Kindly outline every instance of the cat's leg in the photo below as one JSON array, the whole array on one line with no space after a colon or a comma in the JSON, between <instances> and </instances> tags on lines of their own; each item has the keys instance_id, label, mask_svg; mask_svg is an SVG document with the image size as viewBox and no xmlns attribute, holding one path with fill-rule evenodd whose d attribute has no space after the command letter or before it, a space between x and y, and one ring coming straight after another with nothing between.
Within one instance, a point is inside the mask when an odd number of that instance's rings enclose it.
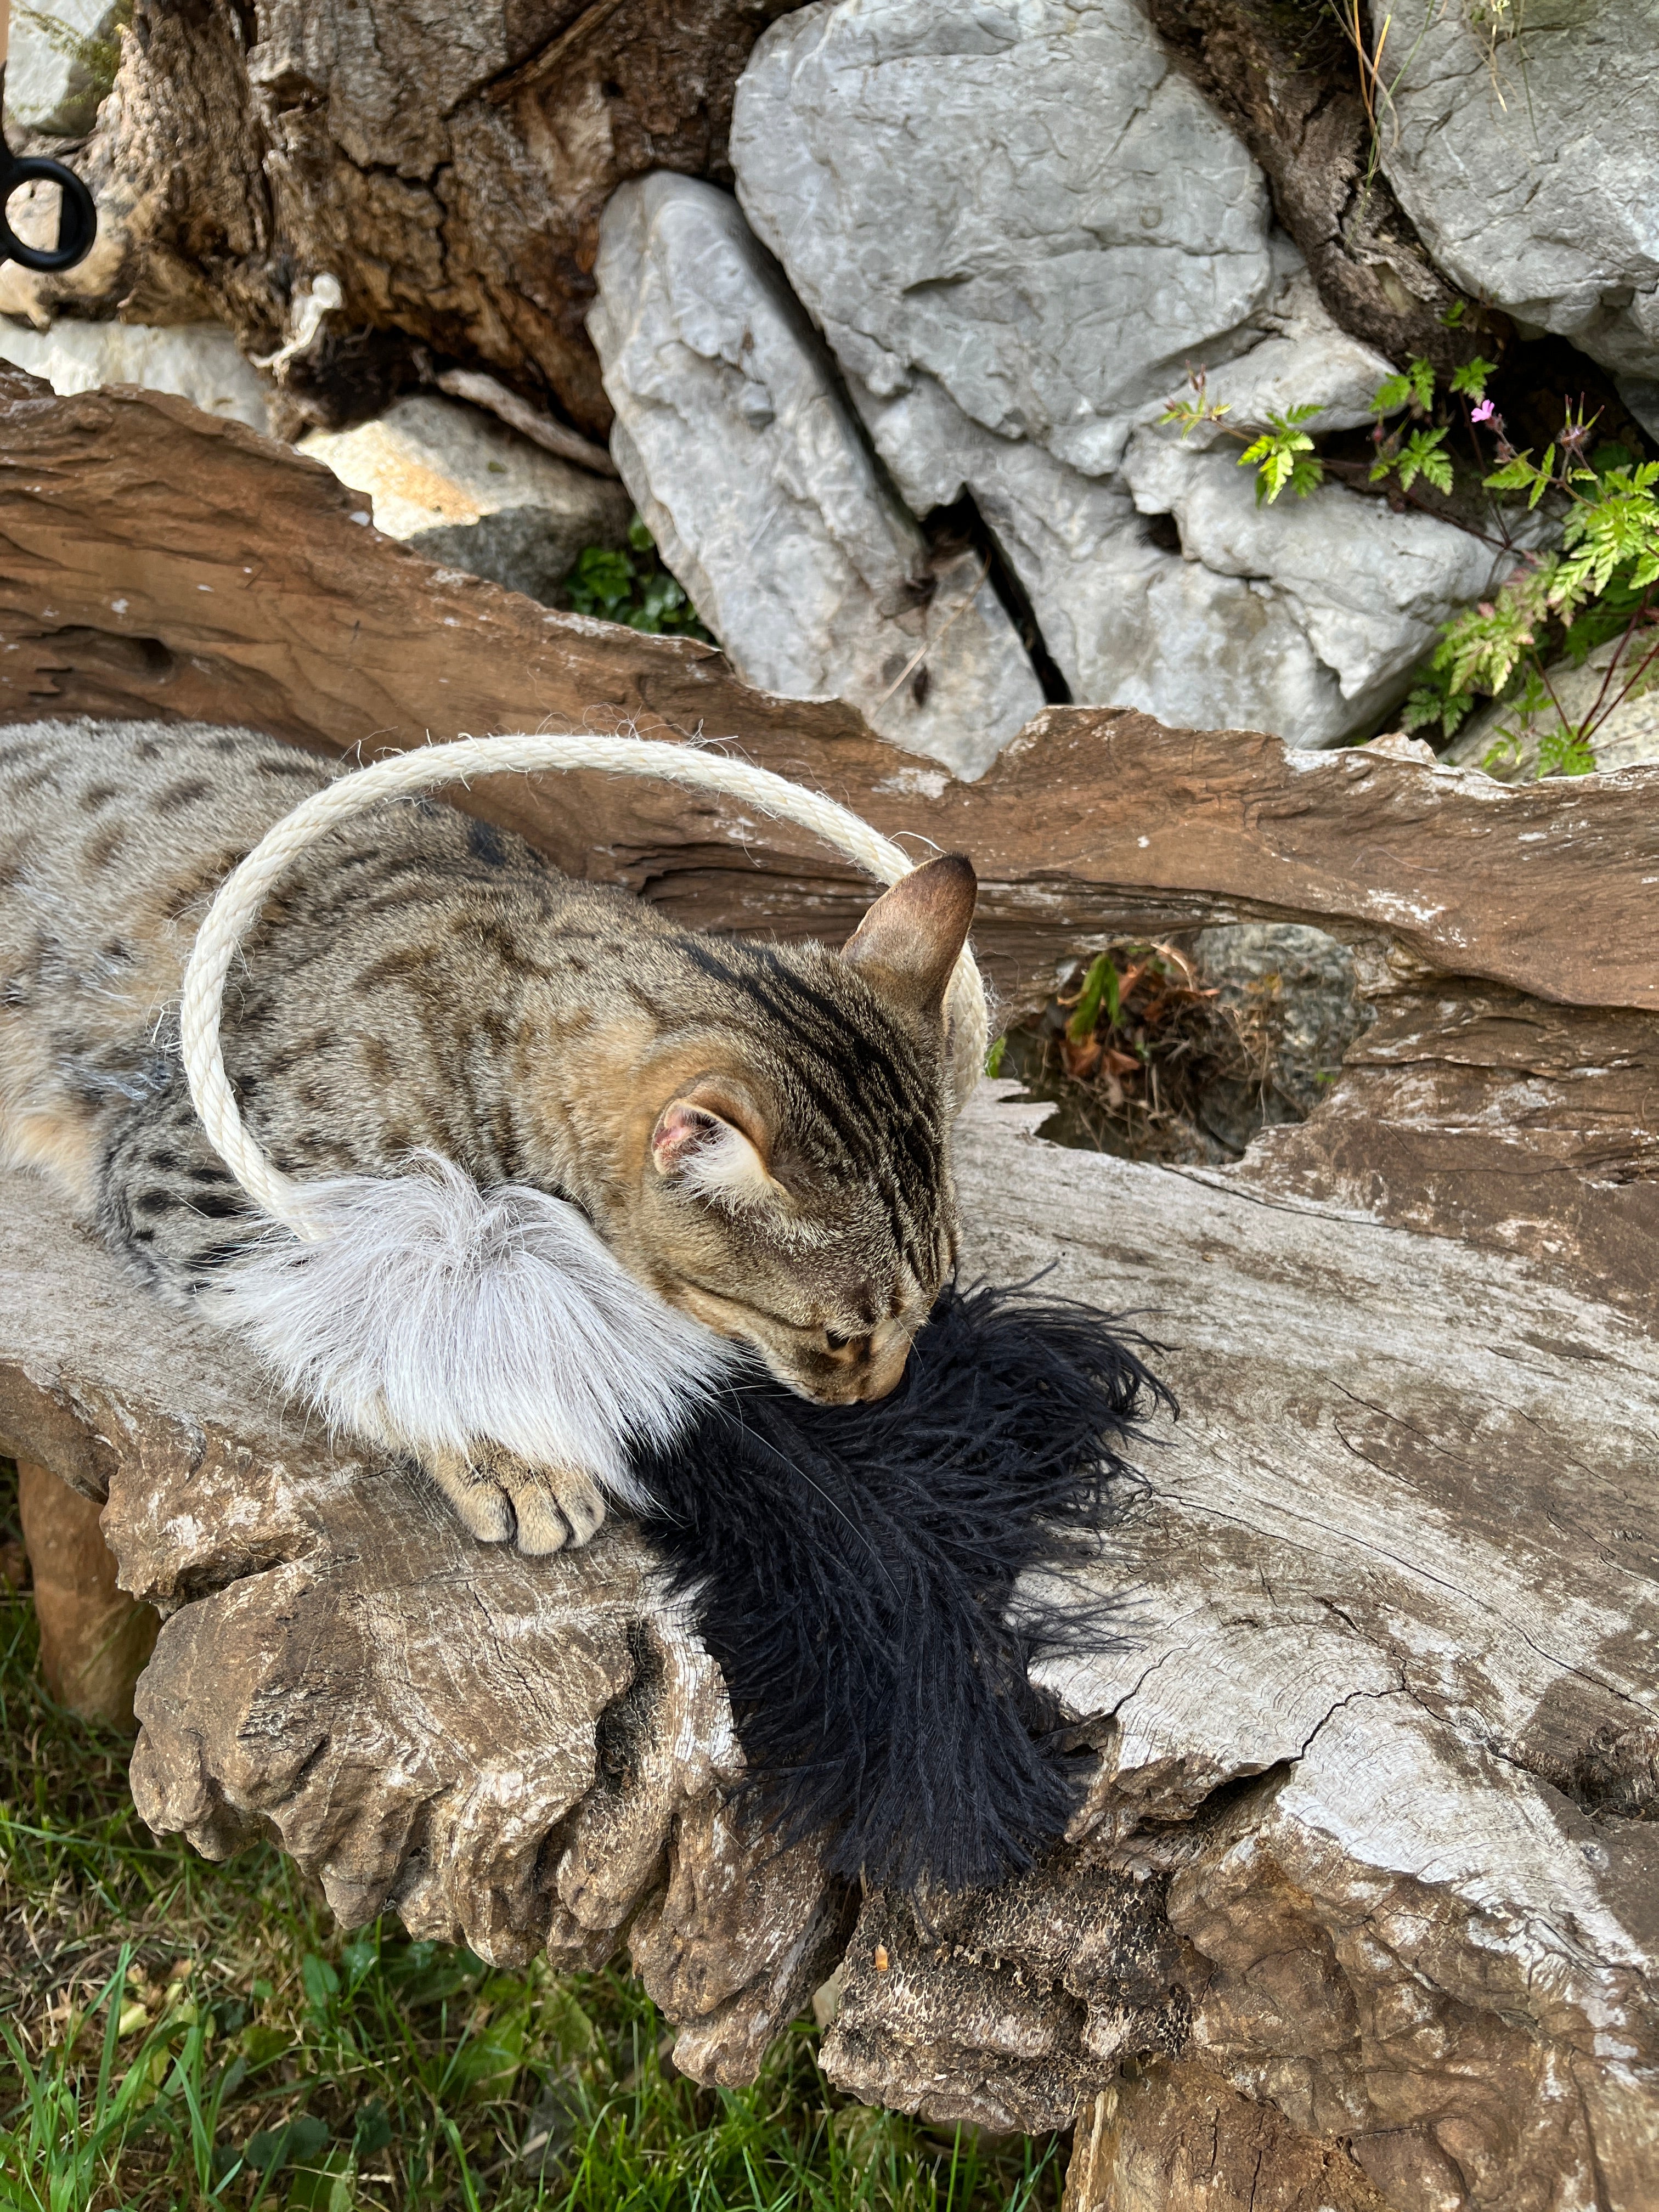
<instances>
[{"instance_id":1,"label":"cat's leg","mask_svg":"<svg viewBox=\"0 0 1659 2212\"><path fill-rule=\"evenodd\" d=\"M177 1064L161 1062L132 1086L138 1095L108 1129L95 1177L95 1213L105 1241L139 1267L155 1287L176 1297L189 1297L212 1285L221 1268L260 1231L261 1219L203 1133Z\"/></svg>"},{"instance_id":2,"label":"cat's leg","mask_svg":"<svg viewBox=\"0 0 1659 2212\"><path fill-rule=\"evenodd\" d=\"M576 1469L536 1467L498 1445L481 1441L467 1454L437 1452L423 1455L426 1464L454 1506L464 1526L481 1542L504 1542L516 1539L517 1549L530 1555L544 1555L586 1544L603 1523L606 1510L603 1495L590 1476Z\"/></svg>"},{"instance_id":3,"label":"cat's leg","mask_svg":"<svg viewBox=\"0 0 1659 2212\"><path fill-rule=\"evenodd\" d=\"M606 1504L592 1467L617 1490L626 1490L626 1439L632 1425L612 1414L617 1374L650 1379L656 1405L709 1371L702 1339L671 1313L640 1348L637 1288L601 1250L579 1215L539 1194L482 1194L459 1171L319 1180L313 1189L335 1208L335 1234L310 1245L292 1241L259 1217L208 1144L178 1071L128 1115L103 1152L98 1216L106 1237L168 1291L203 1300L205 1312L253 1345L289 1390L317 1408L334 1430L416 1460L439 1483L471 1535L541 1555L587 1543L604 1522ZM512 1271L533 1233L544 1261L538 1295L506 1329L500 1304L452 1294L474 1282L493 1220L496 1249ZM549 1346L564 1345L567 1367L601 1377L586 1413L592 1455L547 1434L540 1402L550 1387ZM488 1432L500 1421L521 1448L518 1452Z\"/></svg>"}]
</instances>

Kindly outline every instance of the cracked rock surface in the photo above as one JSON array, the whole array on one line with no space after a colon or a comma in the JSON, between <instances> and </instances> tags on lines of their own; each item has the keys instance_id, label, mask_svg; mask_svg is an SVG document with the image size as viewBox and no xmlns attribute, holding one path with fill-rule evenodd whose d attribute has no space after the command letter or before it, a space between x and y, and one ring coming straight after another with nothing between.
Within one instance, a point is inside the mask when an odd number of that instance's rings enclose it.
<instances>
[{"instance_id":1,"label":"cracked rock surface","mask_svg":"<svg viewBox=\"0 0 1659 2212\"><path fill-rule=\"evenodd\" d=\"M1077 699L1133 705L1170 720L1267 728L1299 744L1332 744L1364 728L1397 696L1442 614L1487 585L1491 562L1477 541L1429 516L1404 515L1335 486L1259 512L1231 441L1189 447L1151 426L1191 366L1205 365L1237 422L1303 400L1321 408L1316 429L1359 423L1389 364L1338 329L1320 304L1298 250L1273 228L1265 181L1245 148L1170 62L1134 0L1036 0L1016 11L942 11L921 0L822 0L775 23L758 43L737 88L731 151L743 208L828 338L893 481L918 514L970 494L1028 592L1046 644Z\"/></svg>"},{"instance_id":2,"label":"cracked rock surface","mask_svg":"<svg viewBox=\"0 0 1659 2212\"><path fill-rule=\"evenodd\" d=\"M841 698L860 708L879 734L970 777L980 773L1042 704L1042 687L976 552L959 547L935 550L880 476L818 339L730 195L692 179L659 175L618 189L601 223L598 304L588 319L616 415L611 452L661 551L745 682L791 698Z\"/></svg>"},{"instance_id":3,"label":"cracked rock surface","mask_svg":"<svg viewBox=\"0 0 1659 2212\"><path fill-rule=\"evenodd\" d=\"M1597 6L1528 9L1516 36L1493 39L1459 8L1432 10L1413 33L1390 100L1394 123L1381 137L1382 164L1395 193L1440 264L1473 295L1491 301L1524 325L1562 335L1612 370L1650 386L1659 378L1659 198L1650 155L1659 106L1659 8L1653 0L1604 0Z\"/></svg>"}]
</instances>

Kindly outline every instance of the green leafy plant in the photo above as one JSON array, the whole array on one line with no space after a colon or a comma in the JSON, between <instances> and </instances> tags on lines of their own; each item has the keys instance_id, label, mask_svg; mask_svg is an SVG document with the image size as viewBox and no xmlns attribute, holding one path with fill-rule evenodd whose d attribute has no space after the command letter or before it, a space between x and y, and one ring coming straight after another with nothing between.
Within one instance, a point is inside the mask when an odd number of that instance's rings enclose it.
<instances>
[{"instance_id":1,"label":"green leafy plant","mask_svg":"<svg viewBox=\"0 0 1659 2212\"><path fill-rule=\"evenodd\" d=\"M1486 384L1498 365L1476 356L1474 359L1454 368L1449 383L1451 394L1465 396L1473 403L1479 404L1485 399ZM1461 309L1464 303L1460 301L1455 304Z\"/></svg>"},{"instance_id":2,"label":"green leafy plant","mask_svg":"<svg viewBox=\"0 0 1659 2212\"><path fill-rule=\"evenodd\" d=\"M1369 481L1376 484L1395 477L1400 493L1408 495L1419 478L1443 494L1451 494L1455 477L1450 453L1444 450L1453 426L1445 418L1435 422L1437 379L1431 362L1418 357L1378 387L1371 404L1376 420L1373 433L1376 457L1368 471ZM1454 372L1450 390L1479 402L1495 366L1478 356ZM1402 418L1391 425L1389 416Z\"/></svg>"},{"instance_id":3,"label":"green leafy plant","mask_svg":"<svg viewBox=\"0 0 1659 2212\"><path fill-rule=\"evenodd\" d=\"M1067 1019L1065 1033L1068 1042L1076 1046L1085 1046L1092 1037L1103 1012L1108 1029L1116 1024L1120 1012L1121 980L1110 954L1103 952L1095 958L1087 969L1078 1000Z\"/></svg>"},{"instance_id":4,"label":"green leafy plant","mask_svg":"<svg viewBox=\"0 0 1659 2212\"><path fill-rule=\"evenodd\" d=\"M1231 405L1208 400L1206 372L1201 368L1188 372L1193 398L1178 396L1169 400L1158 427L1178 426L1184 441L1194 429L1206 424L1218 427L1225 436L1241 440L1246 447L1237 465L1256 469L1255 492L1257 505L1273 504L1287 487L1298 497L1307 497L1324 479L1324 466L1304 426L1321 412L1316 404L1298 404L1282 413L1270 412L1263 424L1244 427L1226 422Z\"/></svg>"},{"instance_id":5,"label":"green leafy plant","mask_svg":"<svg viewBox=\"0 0 1659 2212\"><path fill-rule=\"evenodd\" d=\"M1230 422L1231 405L1209 400L1206 372L1202 367L1188 371L1189 394L1170 398L1158 420L1159 427L1179 427L1183 441L1199 427L1208 425L1244 445L1237 465L1255 468L1257 505L1273 504L1285 489L1305 499L1326 481L1331 465L1317 451L1309 427L1322 410L1308 402L1268 415L1261 423ZM1374 484L1395 476L1401 493L1409 493L1419 477L1442 492L1449 493L1454 484L1451 458L1443 449L1450 425L1427 421L1435 403L1436 375L1431 363L1419 358L1383 382L1374 397L1376 459L1364 473ZM1478 358L1456 371L1454 390L1480 398L1495 365ZM1405 422L1390 430L1386 418L1407 410ZM1352 463L1340 465L1339 473L1359 473Z\"/></svg>"},{"instance_id":6,"label":"green leafy plant","mask_svg":"<svg viewBox=\"0 0 1659 2212\"><path fill-rule=\"evenodd\" d=\"M1522 756L1520 729L1547 711L1555 722L1539 734L1538 774L1581 775L1595 768L1594 735L1621 702L1659 681L1659 463L1637 463L1624 446L1607 445L1583 459L1594 422L1572 410L1540 460L1509 447L1496 409L1483 400L1471 415L1494 426L1499 461L1482 479L1490 490L1521 495L1530 511L1549 495L1562 510L1560 550L1525 555L1492 597L1448 618L1425 675L1409 696L1403 720L1407 730L1436 724L1451 736L1483 695L1509 705L1512 717L1482 760L1490 773L1513 769ZM1578 665L1610 640L1617 642L1589 712L1575 719L1565 713L1548 671L1558 659Z\"/></svg>"},{"instance_id":7,"label":"green leafy plant","mask_svg":"<svg viewBox=\"0 0 1659 2212\"><path fill-rule=\"evenodd\" d=\"M1443 428L1413 430L1396 452L1379 458L1370 471L1373 481L1384 479L1391 471L1397 472L1401 490L1407 493L1419 476L1442 491L1449 494L1453 488L1454 476L1450 457L1440 450L1449 433Z\"/></svg>"},{"instance_id":8,"label":"green leafy plant","mask_svg":"<svg viewBox=\"0 0 1659 2212\"><path fill-rule=\"evenodd\" d=\"M1372 405L1379 417L1413 405L1425 413L1433 405L1435 379L1432 365L1424 359L1415 359L1402 371L1384 381L1374 396Z\"/></svg>"},{"instance_id":9,"label":"green leafy plant","mask_svg":"<svg viewBox=\"0 0 1659 2212\"><path fill-rule=\"evenodd\" d=\"M564 599L571 611L621 623L644 633L684 635L715 642L680 585L662 562L648 529L636 514L629 525L626 549L589 546L582 550L563 586Z\"/></svg>"},{"instance_id":10,"label":"green leafy plant","mask_svg":"<svg viewBox=\"0 0 1659 2212\"><path fill-rule=\"evenodd\" d=\"M1545 732L1539 740L1538 772L1540 777L1553 775L1575 776L1595 772L1596 758L1580 726L1564 725L1557 730Z\"/></svg>"},{"instance_id":11,"label":"green leafy plant","mask_svg":"<svg viewBox=\"0 0 1659 2212\"><path fill-rule=\"evenodd\" d=\"M1583 775L1595 767L1595 734L1623 701L1659 681L1659 468L1613 442L1590 448L1595 421L1579 404L1539 458L1510 446L1489 387L1498 365L1477 354L1440 380L1431 362L1416 357L1382 382L1373 397L1375 459L1364 469L1321 455L1308 426L1319 410L1305 404L1269 416L1264 424L1233 423L1228 404L1211 400L1203 368L1188 371L1189 392L1167 402L1160 425L1179 428L1183 441L1202 425L1243 443L1238 465L1255 468L1257 504L1273 504L1286 489L1305 498L1332 472L1387 487L1391 499L1417 506L1424 487L1448 498L1457 491L1460 465L1466 475L1462 507L1429 509L1488 540L1497 558L1514 563L1490 597L1449 617L1407 699L1402 719L1407 731L1435 726L1449 739L1484 700L1499 700L1513 714L1485 757L1492 773L1513 771L1525 753L1522 731L1549 714L1537 751L1540 775ZM1562 657L1576 665L1611 641L1616 647L1589 712L1569 717L1553 690L1549 668ZM1559 521L1559 549L1516 550L1503 513L1505 499L1529 514L1543 507ZM1471 495L1481 493L1490 532L1471 517Z\"/></svg>"},{"instance_id":12,"label":"green leafy plant","mask_svg":"<svg viewBox=\"0 0 1659 2212\"><path fill-rule=\"evenodd\" d=\"M1237 465L1256 467L1256 498L1258 505L1274 502L1287 484L1297 497L1305 497L1323 481L1323 465L1314 454L1314 441L1303 427L1321 411L1313 404L1301 404L1283 413L1269 413L1267 426L1240 456Z\"/></svg>"}]
</instances>

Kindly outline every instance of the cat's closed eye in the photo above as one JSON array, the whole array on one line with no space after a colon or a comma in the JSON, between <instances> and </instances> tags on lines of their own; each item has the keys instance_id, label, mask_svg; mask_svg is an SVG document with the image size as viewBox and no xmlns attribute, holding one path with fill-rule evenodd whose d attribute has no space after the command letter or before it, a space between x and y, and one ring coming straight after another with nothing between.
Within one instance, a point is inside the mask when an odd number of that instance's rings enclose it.
<instances>
[{"instance_id":1,"label":"cat's closed eye","mask_svg":"<svg viewBox=\"0 0 1659 2212\"><path fill-rule=\"evenodd\" d=\"M854 1340L848 1336L827 1328L823 1331L824 1341L830 1351L839 1351L847 1347Z\"/></svg>"}]
</instances>

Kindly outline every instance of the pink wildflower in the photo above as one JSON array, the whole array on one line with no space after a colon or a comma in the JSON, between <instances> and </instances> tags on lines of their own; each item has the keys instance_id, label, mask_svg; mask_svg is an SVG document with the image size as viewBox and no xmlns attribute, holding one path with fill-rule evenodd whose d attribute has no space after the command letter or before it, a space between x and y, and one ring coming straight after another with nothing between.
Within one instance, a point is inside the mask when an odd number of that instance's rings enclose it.
<instances>
[{"instance_id":1,"label":"pink wildflower","mask_svg":"<svg viewBox=\"0 0 1659 2212\"><path fill-rule=\"evenodd\" d=\"M1474 422L1484 422L1491 420L1494 413L1494 403L1489 399L1483 399L1471 410L1471 420Z\"/></svg>"}]
</instances>

